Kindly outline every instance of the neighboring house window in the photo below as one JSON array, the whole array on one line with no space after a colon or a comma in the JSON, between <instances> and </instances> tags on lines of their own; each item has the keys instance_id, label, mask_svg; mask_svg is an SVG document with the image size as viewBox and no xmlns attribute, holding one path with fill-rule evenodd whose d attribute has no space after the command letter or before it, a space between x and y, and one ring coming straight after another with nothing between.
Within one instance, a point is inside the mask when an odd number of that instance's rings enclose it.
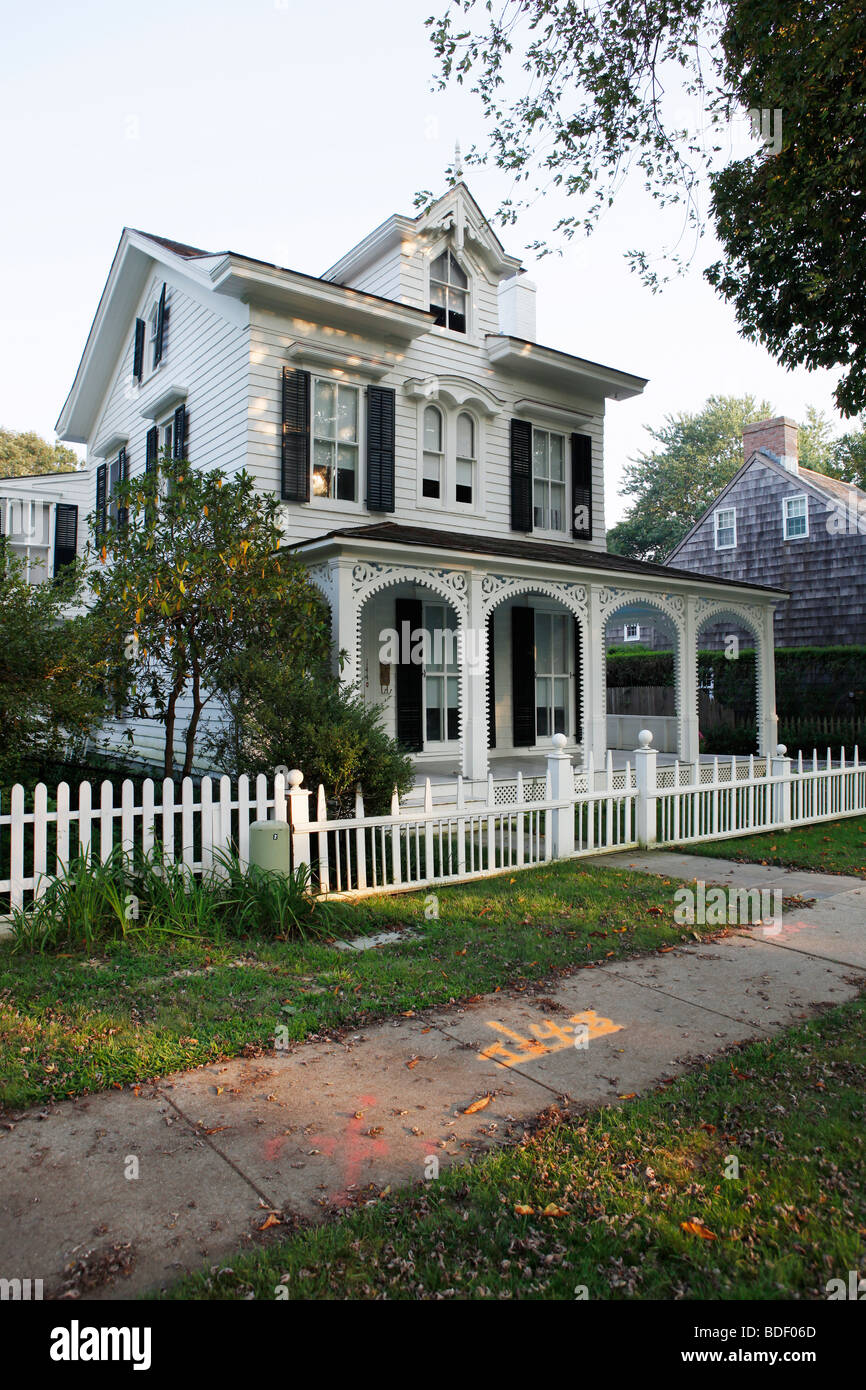
<instances>
[{"instance_id":1,"label":"neighboring house window","mask_svg":"<svg viewBox=\"0 0 866 1390\"><path fill-rule=\"evenodd\" d=\"M640 625L637 623L626 623L624 631L624 641L640 641Z\"/></svg>"},{"instance_id":2,"label":"neighboring house window","mask_svg":"<svg viewBox=\"0 0 866 1390\"><path fill-rule=\"evenodd\" d=\"M556 733L567 733L569 692L568 636L570 623L568 615L535 611L536 738L550 737Z\"/></svg>"},{"instance_id":3,"label":"neighboring house window","mask_svg":"<svg viewBox=\"0 0 866 1390\"><path fill-rule=\"evenodd\" d=\"M424 624L428 637L429 649L424 674L425 744L456 740L459 736L459 676L458 647L456 639L457 619L454 610L447 604L424 604Z\"/></svg>"},{"instance_id":4,"label":"neighboring house window","mask_svg":"<svg viewBox=\"0 0 866 1390\"><path fill-rule=\"evenodd\" d=\"M717 509L715 516L715 549L735 548L737 543L736 534L736 508Z\"/></svg>"},{"instance_id":5,"label":"neighboring house window","mask_svg":"<svg viewBox=\"0 0 866 1390\"><path fill-rule=\"evenodd\" d=\"M476 451L476 438L475 421L467 412L461 412L457 419L456 444L456 488L455 492L456 502L471 505L473 501Z\"/></svg>"},{"instance_id":6,"label":"neighboring house window","mask_svg":"<svg viewBox=\"0 0 866 1390\"><path fill-rule=\"evenodd\" d=\"M565 480L565 438L559 434L533 428L533 524L536 529L564 532L566 511Z\"/></svg>"},{"instance_id":7,"label":"neighboring house window","mask_svg":"<svg viewBox=\"0 0 866 1390\"><path fill-rule=\"evenodd\" d=\"M360 443L359 432L360 411L359 388L314 377L312 408L312 496L355 502L358 494L359 456Z\"/></svg>"},{"instance_id":8,"label":"neighboring house window","mask_svg":"<svg viewBox=\"0 0 866 1390\"><path fill-rule=\"evenodd\" d=\"M430 306L438 326L445 327L466 334L468 317L469 280L451 251L445 251L432 262L430 269Z\"/></svg>"},{"instance_id":9,"label":"neighboring house window","mask_svg":"<svg viewBox=\"0 0 866 1390\"><path fill-rule=\"evenodd\" d=\"M423 423L424 439L422 485L422 495L426 498L437 499L441 497L444 466L444 421L442 413L438 407L433 405L425 407Z\"/></svg>"},{"instance_id":10,"label":"neighboring house window","mask_svg":"<svg viewBox=\"0 0 866 1390\"><path fill-rule=\"evenodd\" d=\"M808 536L808 516L807 499L804 493L800 495L785 497L783 503L784 540Z\"/></svg>"}]
</instances>

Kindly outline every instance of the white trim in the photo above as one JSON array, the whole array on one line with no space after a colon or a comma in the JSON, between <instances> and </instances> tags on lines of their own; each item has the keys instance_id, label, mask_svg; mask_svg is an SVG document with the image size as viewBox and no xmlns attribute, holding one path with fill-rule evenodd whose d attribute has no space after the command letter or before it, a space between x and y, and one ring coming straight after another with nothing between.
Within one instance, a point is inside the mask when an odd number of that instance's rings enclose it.
<instances>
[{"instance_id":1,"label":"white trim","mask_svg":"<svg viewBox=\"0 0 866 1390\"><path fill-rule=\"evenodd\" d=\"M719 507L714 513L714 542L716 551L737 548L737 526L736 507ZM719 532L724 529L733 529L733 541L720 545ZM720 520L722 516L730 515L733 519L732 523L723 527Z\"/></svg>"},{"instance_id":2,"label":"white trim","mask_svg":"<svg viewBox=\"0 0 866 1390\"><path fill-rule=\"evenodd\" d=\"M806 493L799 493L782 497L783 541L807 539L809 536L809 516L808 497ZM789 519L788 508L790 503L803 501L804 507L803 517L805 521L805 530L794 534L789 534Z\"/></svg>"},{"instance_id":3,"label":"white trim","mask_svg":"<svg viewBox=\"0 0 866 1390\"><path fill-rule=\"evenodd\" d=\"M140 413L142 418L156 422L168 411L173 409L188 399L188 386L179 384L173 384L168 386L157 396L141 409Z\"/></svg>"}]
</instances>

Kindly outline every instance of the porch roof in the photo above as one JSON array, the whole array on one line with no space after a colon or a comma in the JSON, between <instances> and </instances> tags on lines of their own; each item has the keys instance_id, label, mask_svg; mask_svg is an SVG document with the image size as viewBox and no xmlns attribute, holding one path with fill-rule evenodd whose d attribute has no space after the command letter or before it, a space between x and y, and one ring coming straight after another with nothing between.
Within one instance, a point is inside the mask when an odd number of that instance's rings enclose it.
<instances>
[{"instance_id":1,"label":"porch roof","mask_svg":"<svg viewBox=\"0 0 866 1390\"><path fill-rule=\"evenodd\" d=\"M612 577L621 576L683 582L694 581L706 587L745 591L769 598L788 598L788 591L710 575L570 545L505 537L449 532L445 540L441 531L389 522L380 522L367 525L337 529L315 538L300 542L292 548L298 551L331 542L376 542L388 545L402 545L448 552L455 551L481 557L509 558L541 564L563 566L583 570L597 570Z\"/></svg>"}]
</instances>

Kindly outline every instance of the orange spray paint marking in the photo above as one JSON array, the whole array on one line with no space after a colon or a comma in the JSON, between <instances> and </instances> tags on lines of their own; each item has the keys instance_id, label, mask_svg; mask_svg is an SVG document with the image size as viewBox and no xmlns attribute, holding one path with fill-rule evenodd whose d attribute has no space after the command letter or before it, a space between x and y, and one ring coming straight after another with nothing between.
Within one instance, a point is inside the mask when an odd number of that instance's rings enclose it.
<instances>
[{"instance_id":1,"label":"orange spray paint marking","mask_svg":"<svg viewBox=\"0 0 866 1390\"><path fill-rule=\"evenodd\" d=\"M502 1066L511 1067L538 1057L547 1055L574 1047L576 1035L591 1040L622 1030L623 1025L617 1025L612 1020L599 1016L593 1009L571 1015L570 1021L562 1024L544 1017L541 1022L531 1024L529 1030L534 1036L526 1038L496 1021L488 1020L487 1026L505 1035L519 1046L519 1051L506 1047L504 1043L497 1041L478 1054L481 1059L495 1061Z\"/></svg>"}]
</instances>

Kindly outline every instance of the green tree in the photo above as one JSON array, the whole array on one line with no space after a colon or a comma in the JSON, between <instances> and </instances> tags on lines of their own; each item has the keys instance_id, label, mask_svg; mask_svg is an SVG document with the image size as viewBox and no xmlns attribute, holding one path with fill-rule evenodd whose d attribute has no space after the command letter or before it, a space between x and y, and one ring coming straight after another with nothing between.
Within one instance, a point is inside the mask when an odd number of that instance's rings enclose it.
<instances>
[{"instance_id":1,"label":"green tree","mask_svg":"<svg viewBox=\"0 0 866 1390\"><path fill-rule=\"evenodd\" d=\"M0 537L0 785L27 778L43 759L58 760L81 753L85 741L106 714L109 702L104 645L93 617L84 613L66 616L80 604L82 583L79 566L66 566L54 582L28 583L23 564Z\"/></svg>"},{"instance_id":2,"label":"green tree","mask_svg":"<svg viewBox=\"0 0 866 1390\"><path fill-rule=\"evenodd\" d=\"M59 443L51 444L33 431L18 432L0 427L0 477L11 477L75 471L79 469L81 463L73 450Z\"/></svg>"},{"instance_id":3,"label":"green tree","mask_svg":"<svg viewBox=\"0 0 866 1390\"><path fill-rule=\"evenodd\" d=\"M712 396L698 413L685 412L666 416L661 428L649 430L658 447L641 455L625 468L622 492L634 500L625 519L608 532L608 548L612 553L661 563L734 476L743 463L742 431L746 424L771 417L775 412L767 401L756 402L753 397Z\"/></svg>"},{"instance_id":4,"label":"green tree","mask_svg":"<svg viewBox=\"0 0 866 1390\"><path fill-rule=\"evenodd\" d=\"M96 615L109 632L116 661L122 649L129 682L127 706L133 716L156 718L165 728L164 776L174 774L174 738L182 697L190 697L190 715L184 734L183 776L191 772L202 715L250 644L277 654L287 677L315 667L327 649L329 636L328 609L303 567L280 548L279 501L272 495L256 494L253 479L243 471L229 481L220 471L198 471L185 461L162 458L154 469L117 486L115 501L118 513L90 549L89 575Z\"/></svg>"},{"instance_id":5,"label":"green tree","mask_svg":"<svg viewBox=\"0 0 866 1390\"><path fill-rule=\"evenodd\" d=\"M847 416L866 407L866 184L862 130L866 116L866 13L860 0L546 0L451 0L444 15L428 20L442 84L472 82L488 125L489 148L469 152L468 162L492 162L509 175L518 192L502 204L499 216L507 222L553 187L574 198L578 211L561 216L552 230L566 238L591 233L632 167L661 206L680 204L686 223L675 243L695 245L708 220L701 197L709 191L709 216L726 254L704 273L735 310L742 333L763 343L783 364L847 368L835 394L839 410ZM782 111L781 148L770 157L764 144L745 159L731 162L724 124L751 111ZM703 112L703 130L684 127L671 98L678 90ZM662 282L644 245L628 252L632 267L655 289ZM681 270L693 255L671 251L668 262ZM544 240L532 249L550 250Z\"/></svg>"},{"instance_id":6,"label":"green tree","mask_svg":"<svg viewBox=\"0 0 866 1390\"><path fill-rule=\"evenodd\" d=\"M861 425L859 430L846 433L833 440L830 446L824 471L829 475L842 481L854 484L866 492L866 426Z\"/></svg>"}]
</instances>

